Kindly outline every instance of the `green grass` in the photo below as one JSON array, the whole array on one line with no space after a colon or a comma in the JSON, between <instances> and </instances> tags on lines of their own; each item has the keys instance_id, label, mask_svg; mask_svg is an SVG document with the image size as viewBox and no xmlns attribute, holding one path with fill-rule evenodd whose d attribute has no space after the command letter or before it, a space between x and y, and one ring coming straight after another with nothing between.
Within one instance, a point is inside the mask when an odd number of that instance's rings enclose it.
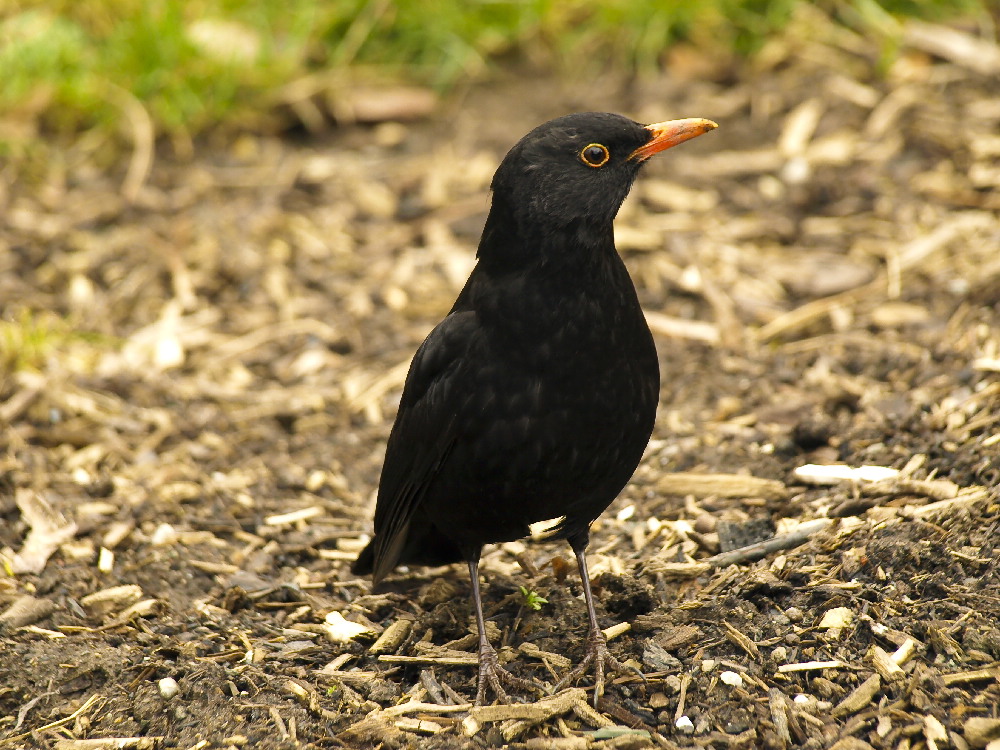
<instances>
[{"instance_id":1,"label":"green grass","mask_svg":"<svg viewBox=\"0 0 1000 750\"><path fill-rule=\"evenodd\" d=\"M679 38L726 53L749 54L786 25L798 0L436 0L180 0L52 0L8 0L0 25L0 140L11 154L10 142L18 138L59 140L96 127L111 132L128 131L138 103L148 115L157 135L188 139L215 127L254 128L274 105L274 92L292 80L324 70L350 78L400 79L445 88L461 80L483 75L504 59L524 54L534 61L550 61L552 67L577 70L600 60L640 72L658 69L665 49ZM819 5L851 22L878 12L936 18L961 14L988 17L998 0L827 0Z\"/></svg>"},{"instance_id":2,"label":"green grass","mask_svg":"<svg viewBox=\"0 0 1000 750\"><path fill-rule=\"evenodd\" d=\"M74 329L71 322L49 311L35 312L22 308L13 319L7 320L0 319L0 373L44 370L48 358L58 353L65 355L72 349L75 356L91 359L103 350L116 345L108 337L98 334Z\"/></svg>"}]
</instances>

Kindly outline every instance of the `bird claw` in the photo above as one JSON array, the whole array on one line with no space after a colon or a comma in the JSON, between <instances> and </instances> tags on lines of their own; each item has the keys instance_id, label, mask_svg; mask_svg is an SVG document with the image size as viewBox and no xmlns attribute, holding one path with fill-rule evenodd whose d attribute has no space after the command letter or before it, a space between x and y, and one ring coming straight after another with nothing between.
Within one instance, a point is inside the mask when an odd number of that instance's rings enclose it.
<instances>
[{"instance_id":1,"label":"bird claw","mask_svg":"<svg viewBox=\"0 0 1000 750\"><path fill-rule=\"evenodd\" d=\"M622 662L610 653L605 635L599 630L591 630L588 634L586 647L583 658L579 664L561 680L556 685L552 692L557 692L570 685L586 673L589 667L593 664L594 672L594 694L593 703L596 708L598 702L604 692L605 682L605 677L608 672L612 673L635 672L645 681L645 676L637 669Z\"/></svg>"},{"instance_id":2,"label":"bird claw","mask_svg":"<svg viewBox=\"0 0 1000 750\"><path fill-rule=\"evenodd\" d=\"M514 689L530 691L543 690L542 686L532 681L521 678L500 666L496 650L490 645L480 646L479 659L479 670L475 706L486 705L486 690L491 687L497 699L502 704L510 703L510 699L503 687L504 683Z\"/></svg>"}]
</instances>

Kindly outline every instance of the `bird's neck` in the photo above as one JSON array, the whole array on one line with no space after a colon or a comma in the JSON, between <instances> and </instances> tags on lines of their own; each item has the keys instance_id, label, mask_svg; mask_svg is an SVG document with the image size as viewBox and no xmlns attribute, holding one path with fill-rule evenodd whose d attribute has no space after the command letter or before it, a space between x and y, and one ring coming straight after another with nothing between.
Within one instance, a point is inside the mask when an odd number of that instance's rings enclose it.
<instances>
[{"instance_id":1,"label":"bird's neck","mask_svg":"<svg viewBox=\"0 0 1000 750\"><path fill-rule=\"evenodd\" d=\"M555 273L571 269L576 276L598 271L618 258L614 243L612 222L576 220L559 224L545 221L528 221L516 214L506 202L494 197L477 253L480 267L487 272L497 274L534 270L546 270Z\"/></svg>"},{"instance_id":2,"label":"bird's neck","mask_svg":"<svg viewBox=\"0 0 1000 750\"><path fill-rule=\"evenodd\" d=\"M538 367L562 373L565 378L618 366L623 360L637 356L654 369L656 355L632 280L613 243L613 227L564 227L556 234L523 234L513 222L500 222L492 212L479 248L477 264L451 312L474 311L480 332L513 365L531 371ZM547 354L539 358L536 348L525 343L543 341ZM595 361L593 352L600 352Z\"/></svg>"}]
</instances>

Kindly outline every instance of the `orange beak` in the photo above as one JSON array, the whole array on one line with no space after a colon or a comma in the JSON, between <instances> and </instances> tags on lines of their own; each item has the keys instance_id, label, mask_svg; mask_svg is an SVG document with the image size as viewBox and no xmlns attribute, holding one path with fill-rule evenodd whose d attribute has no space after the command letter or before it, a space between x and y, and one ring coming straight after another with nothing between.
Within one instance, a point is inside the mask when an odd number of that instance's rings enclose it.
<instances>
[{"instance_id":1,"label":"orange beak","mask_svg":"<svg viewBox=\"0 0 1000 750\"><path fill-rule=\"evenodd\" d=\"M687 118L656 123L645 126L651 134L651 140L631 153L629 159L644 161L655 154L705 133L718 127L717 123L710 120L699 118Z\"/></svg>"}]
</instances>

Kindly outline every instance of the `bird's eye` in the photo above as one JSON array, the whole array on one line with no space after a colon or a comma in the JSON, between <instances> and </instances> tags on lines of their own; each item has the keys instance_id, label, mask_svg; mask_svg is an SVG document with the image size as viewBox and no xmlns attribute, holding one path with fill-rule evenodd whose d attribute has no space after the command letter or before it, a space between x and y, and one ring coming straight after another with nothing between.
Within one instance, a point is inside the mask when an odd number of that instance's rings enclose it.
<instances>
[{"instance_id":1,"label":"bird's eye","mask_svg":"<svg viewBox=\"0 0 1000 750\"><path fill-rule=\"evenodd\" d=\"M603 144L591 143L583 148L580 153L581 160L587 165L593 167L600 167L607 163L610 157L609 151Z\"/></svg>"}]
</instances>

